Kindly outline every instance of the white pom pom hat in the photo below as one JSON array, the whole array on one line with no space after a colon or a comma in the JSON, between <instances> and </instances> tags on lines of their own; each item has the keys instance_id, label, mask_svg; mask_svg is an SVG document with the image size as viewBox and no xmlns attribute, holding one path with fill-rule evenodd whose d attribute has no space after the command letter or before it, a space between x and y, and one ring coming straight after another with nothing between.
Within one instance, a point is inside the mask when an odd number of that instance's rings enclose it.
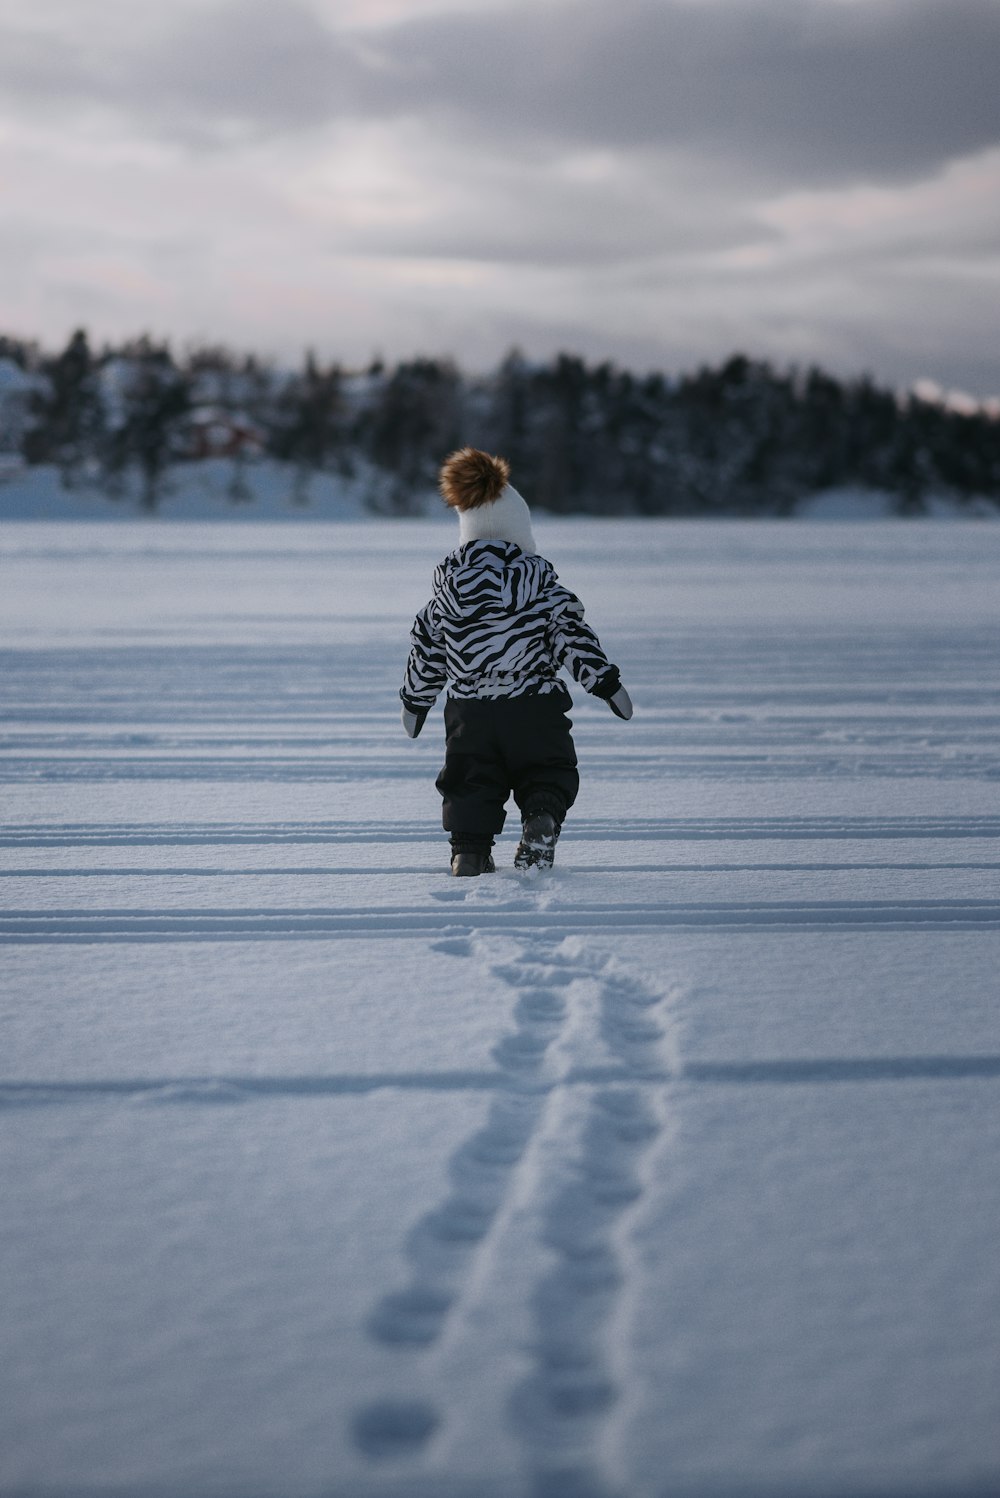
<instances>
[{"instance_id":1,"label":"white pom pom hat","mask_svg":"<svg viewBox=\"0 0 1000 1498\"><path fill-rule=\"evenodd\" d=\"M474 540L497 541L512 543L528 554L538 554L532 531L530 510L524 499L510 484L506 484L497 499L471 508L458 511L460 524L460 544L464 545Z\"/></svg>"}]
</instances>

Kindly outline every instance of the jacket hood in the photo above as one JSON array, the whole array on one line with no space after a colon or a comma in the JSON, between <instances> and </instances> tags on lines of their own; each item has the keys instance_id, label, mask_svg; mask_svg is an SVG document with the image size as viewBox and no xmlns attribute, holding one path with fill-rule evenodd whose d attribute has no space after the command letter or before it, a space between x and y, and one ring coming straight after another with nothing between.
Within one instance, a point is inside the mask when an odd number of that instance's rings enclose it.
<instances>
[{"instance_id":1,"label":"jacket hood","mask_svg":"<svg viewBox=\"0 0 1000 1498\"><path fill-rule=\"evenodd\" d=\"M450 617L467 621L519 612L534 602L543 590L549 564L540 556L526 553L514 544L503 541L474 540L463 545L447 556L435 571L433 592L442 612Z\"/></svg>"}]
</instances>

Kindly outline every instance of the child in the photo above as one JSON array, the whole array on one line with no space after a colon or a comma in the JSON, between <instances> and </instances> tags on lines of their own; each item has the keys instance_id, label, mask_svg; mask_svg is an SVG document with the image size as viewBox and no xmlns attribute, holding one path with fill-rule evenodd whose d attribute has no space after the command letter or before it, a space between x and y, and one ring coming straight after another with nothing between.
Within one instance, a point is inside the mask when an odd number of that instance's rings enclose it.
<instances>
[{"instance_id":1,"label":"child","mask_svg":"<svg viewBox=\"0 0 1000 1498\"><path fill-rule=\"evenodd\" d=\"M609 663L593 630L585 623L581 601L560 584L550 563L537 554L527 504L508 482L509 463L468 446L448 456L438 482L444 499L460 516L460 544L435 570L432 599L414 620L411 649L400 694L404 730L415 739L443 685L450 683L445 708L446 758L435 784L443 799L442 827L450 834L453 876L475 876L496 870L490 850L505 821L505 803L512 792L522 817L522 835L515 857L515 868L551 867L562 822L578 791L577 761L567 713L572 698L556 673L564 665L587 692L606 701L618 718L629 719L634 709L616 668Z\"/></svg>"}]
</instances>

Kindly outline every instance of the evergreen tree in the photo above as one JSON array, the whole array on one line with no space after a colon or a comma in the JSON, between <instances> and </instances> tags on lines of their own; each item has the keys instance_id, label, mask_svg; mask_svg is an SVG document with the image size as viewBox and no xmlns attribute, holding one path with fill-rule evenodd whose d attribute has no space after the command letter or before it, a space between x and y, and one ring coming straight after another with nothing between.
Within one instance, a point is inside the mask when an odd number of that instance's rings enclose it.
<instances>
[{"instance_id":1,"label":"evergreen tree","mask_svg":"<svg viewBox=\"0 0 1000 1498\"><path fill-rule=\"evenodd\" d=\"M0 335L0 458L5 462L26 458L42 402L44 382L39 372L41 361L37 345Z\"/></svg>"},{"instance_id":2,"label":"evergreen tree","mask_svg":"<svg viewBox=\"0 0 1000 1498\"><path fill-rule=\"evenodd\" d=\"M391 477L386 500L374 495L372 502L397 514L412 513L420 491L434 484L442 456L459 444L460 418L460 383L457 371L449 361L419 359L399 364L381 387L367 433L368 456Z\"/></svg>"},{"instance_id":3,"label":"evergreen tree","mask_svg":"<svg viewBox=\"0 0 1000 1498\"><path fill-rule=\"evenodd\" d=\"M82 329L74 332L62 353L44 362L43 369L47 382L47 393L37 401L35 423L26 443L26 455L29 462L48 462L59 464L65 488L73 487L88 463L94 463L103 439L105 422L96 362L90 348L86 332Z\"/></svg>"},{"instance_id":4,"label":"evergreen tree","mask_svg":"<svg viewBox=\"0 0 1000 1498\"><path fill-rule=\"evenodd\" d=\"M533 494L539 506L556 514L570 513L578 505L586 463L583 420L588 379L585 365L579 357L560 353L551 369L542 372L534 383L537 403L537 464Z\"/></svg>"},{"instance_id":5,"label":"evergreen tree","mask_svg":"<svg viewBox=\"0 0 1000 1498\"><path fill-rule=\"evenodd\" d=\"M104 447L104 471L113 479L119 479L133 465L138 469L141 479L140 505L149 512L155 511L160 500L165 469L175 446L179 427L190 406L190 388L187 378L176 366L167 345L157 345L144 336L124 348L116 357L124 364L127 374L123 384L121 409L116 422L107 432Z\"/></svg>"},{"instance_id":6,"label":"evergreen tree","mask_svg":"<svg viewBox=\"0 0 1000 1498\"><path fill-rule=\"evenodd\" d=\"M521 352L515 348L507 353L487 388L486 433L481 442L472 437L473 445L482 445L507 457L514 472L523 473L534 465L531 435L532 418L531 371Z\"/></svg>"},{"instance_id":7,"label":"evergreen tree","mask_svg":"<svg viewBox=\"0 0 1000 1498\"><path fill-rule=\"evenodd\" d=\"M275 404L270 450L275 457L293 463L295 471L292 499L297 504L308 504L308 487L311 476L324 469L343 445L342 370L334 363L325 370L309 350L301 373L286 382Z\"/></svg>"}]
</instances>

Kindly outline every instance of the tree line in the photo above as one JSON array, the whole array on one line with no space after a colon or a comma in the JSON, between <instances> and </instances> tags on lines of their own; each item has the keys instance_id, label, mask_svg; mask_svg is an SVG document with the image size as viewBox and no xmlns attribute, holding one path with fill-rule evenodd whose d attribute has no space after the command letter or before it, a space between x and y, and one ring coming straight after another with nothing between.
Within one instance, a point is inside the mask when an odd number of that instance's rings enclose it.
<instances>
[{"instance_id":1,"label":"tree line","mask_svg":"<svg viewBox=\"0 0 1000 1498\"><path fill-rule=\"evenodd\" d=\"M306 503L312 474L370 475L374 506L399 513L410 513L433 485L443 455L469 442L509 457L516 483L534 505L549 512L655 516L790 514L805 497L831 487L858 486L890 492L900 513L920 513L931 494L1000 504L1000 421L990 408L953 409L942 401L892 391L868 377L840 380L816 367L781 369L742 354L679 376L637 373L563 353L541 363L512 352L489 374L469 377L448 359L420 358L354 370L307 355L299 369L281 369L222 347L199 347L177 357L168 344L144 337L96 349L81 329L55 354L26 341L0 337L0 366L22 374L16 446L24 462L56 464L67 486L94 484L116 493L129 474L140 475L142 503L155 509L170 467L199 455L190 437L201 412L233 425L231 499L246 499L245 465L264 455L290 464L295 495Z\"/></svg>"}]
</instances>

